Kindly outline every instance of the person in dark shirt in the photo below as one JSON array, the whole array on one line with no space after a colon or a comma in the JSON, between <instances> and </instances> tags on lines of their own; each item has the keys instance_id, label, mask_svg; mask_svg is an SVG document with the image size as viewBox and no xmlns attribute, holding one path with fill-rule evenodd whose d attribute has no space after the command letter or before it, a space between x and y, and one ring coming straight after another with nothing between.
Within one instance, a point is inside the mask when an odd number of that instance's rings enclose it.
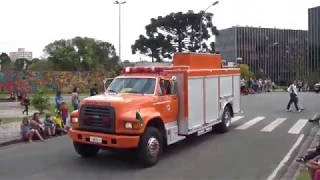
<instances>
[{"instance_id":1,"label":"person in dark shirt","mask_svg":"<svg viewBox=\"0 0 320 180\"><path fill-rule=\"evenodd\" d=\"M97 89L97 84L93 84L95 85L91 87L90 90L90 96L94 96L98 94Z\"/></svg>"}]
</instances>

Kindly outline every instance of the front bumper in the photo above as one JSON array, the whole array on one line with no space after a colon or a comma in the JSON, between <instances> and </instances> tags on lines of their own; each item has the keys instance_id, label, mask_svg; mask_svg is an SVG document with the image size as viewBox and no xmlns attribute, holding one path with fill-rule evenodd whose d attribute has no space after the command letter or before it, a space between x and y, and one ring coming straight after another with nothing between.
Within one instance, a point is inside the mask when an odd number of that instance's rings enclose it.
<instances>
[{"instance_id":1,"label":"front bumper","mask_svg":"<svg viewBox=\"0 0 320 180\"><path fill-rule=\"evenodd\" d=\"M107 134L92 132L70 129L68 134L71 139L76 142L88 144L92 144L104 147L116 148L117 149L136 148L138 147L140 136L131 136L119 135ZM90 136L91 138L93 137L98 138L102 140L101 142L94 142L90 141Z\"/></svg>"}]
</instances>

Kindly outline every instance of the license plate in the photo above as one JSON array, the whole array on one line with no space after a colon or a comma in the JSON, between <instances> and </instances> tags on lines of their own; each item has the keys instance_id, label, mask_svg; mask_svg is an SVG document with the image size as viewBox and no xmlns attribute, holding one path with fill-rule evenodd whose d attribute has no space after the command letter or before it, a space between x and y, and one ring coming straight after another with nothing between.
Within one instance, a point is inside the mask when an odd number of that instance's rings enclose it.
<instances>
[{"instance_id":1,"label":"license plate","mask_svg":"<svg viewBox=\"0 0 320 180\"><path fill-rule=\"evenodd\" d=\"M102 143L102 138L98 137L96 137L90 136L90 142L101 143Z\"/></svg>"}]
</instances>

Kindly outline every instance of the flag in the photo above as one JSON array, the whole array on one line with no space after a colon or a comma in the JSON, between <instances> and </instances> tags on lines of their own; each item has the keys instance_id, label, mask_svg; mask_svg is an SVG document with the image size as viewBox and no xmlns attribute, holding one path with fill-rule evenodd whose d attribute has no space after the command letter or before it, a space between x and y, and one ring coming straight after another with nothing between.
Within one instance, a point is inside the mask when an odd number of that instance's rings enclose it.
<instances>
[{"instance_id":1,"label":"flag","mask_svg":"<svg viewBox=\"0 0 320 180\"><path fill-rule=\"evenodd\" d=\"M136 115L136 119L139 120L141 127L143 124L143 120L139 112L137 110Z\"/></svg>"}]
</instances>

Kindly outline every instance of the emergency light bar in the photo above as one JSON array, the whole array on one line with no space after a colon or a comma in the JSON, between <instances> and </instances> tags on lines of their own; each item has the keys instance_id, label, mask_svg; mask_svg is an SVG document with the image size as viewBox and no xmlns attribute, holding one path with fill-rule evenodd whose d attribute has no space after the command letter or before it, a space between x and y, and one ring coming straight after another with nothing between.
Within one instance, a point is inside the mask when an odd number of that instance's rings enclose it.
<instances>
[{"instance_id":1,"label":"emergency light bar","mask_svg":"<svg viewBox=\"0 0 320 180\"><path fill-rule=\"evenodd\" d=\"M167 69L171 69L173 68L159 67L125 67L127 68L123 68L121 72L124 73L158 73L162 72Z\"/></svg>"}]
</instances>

